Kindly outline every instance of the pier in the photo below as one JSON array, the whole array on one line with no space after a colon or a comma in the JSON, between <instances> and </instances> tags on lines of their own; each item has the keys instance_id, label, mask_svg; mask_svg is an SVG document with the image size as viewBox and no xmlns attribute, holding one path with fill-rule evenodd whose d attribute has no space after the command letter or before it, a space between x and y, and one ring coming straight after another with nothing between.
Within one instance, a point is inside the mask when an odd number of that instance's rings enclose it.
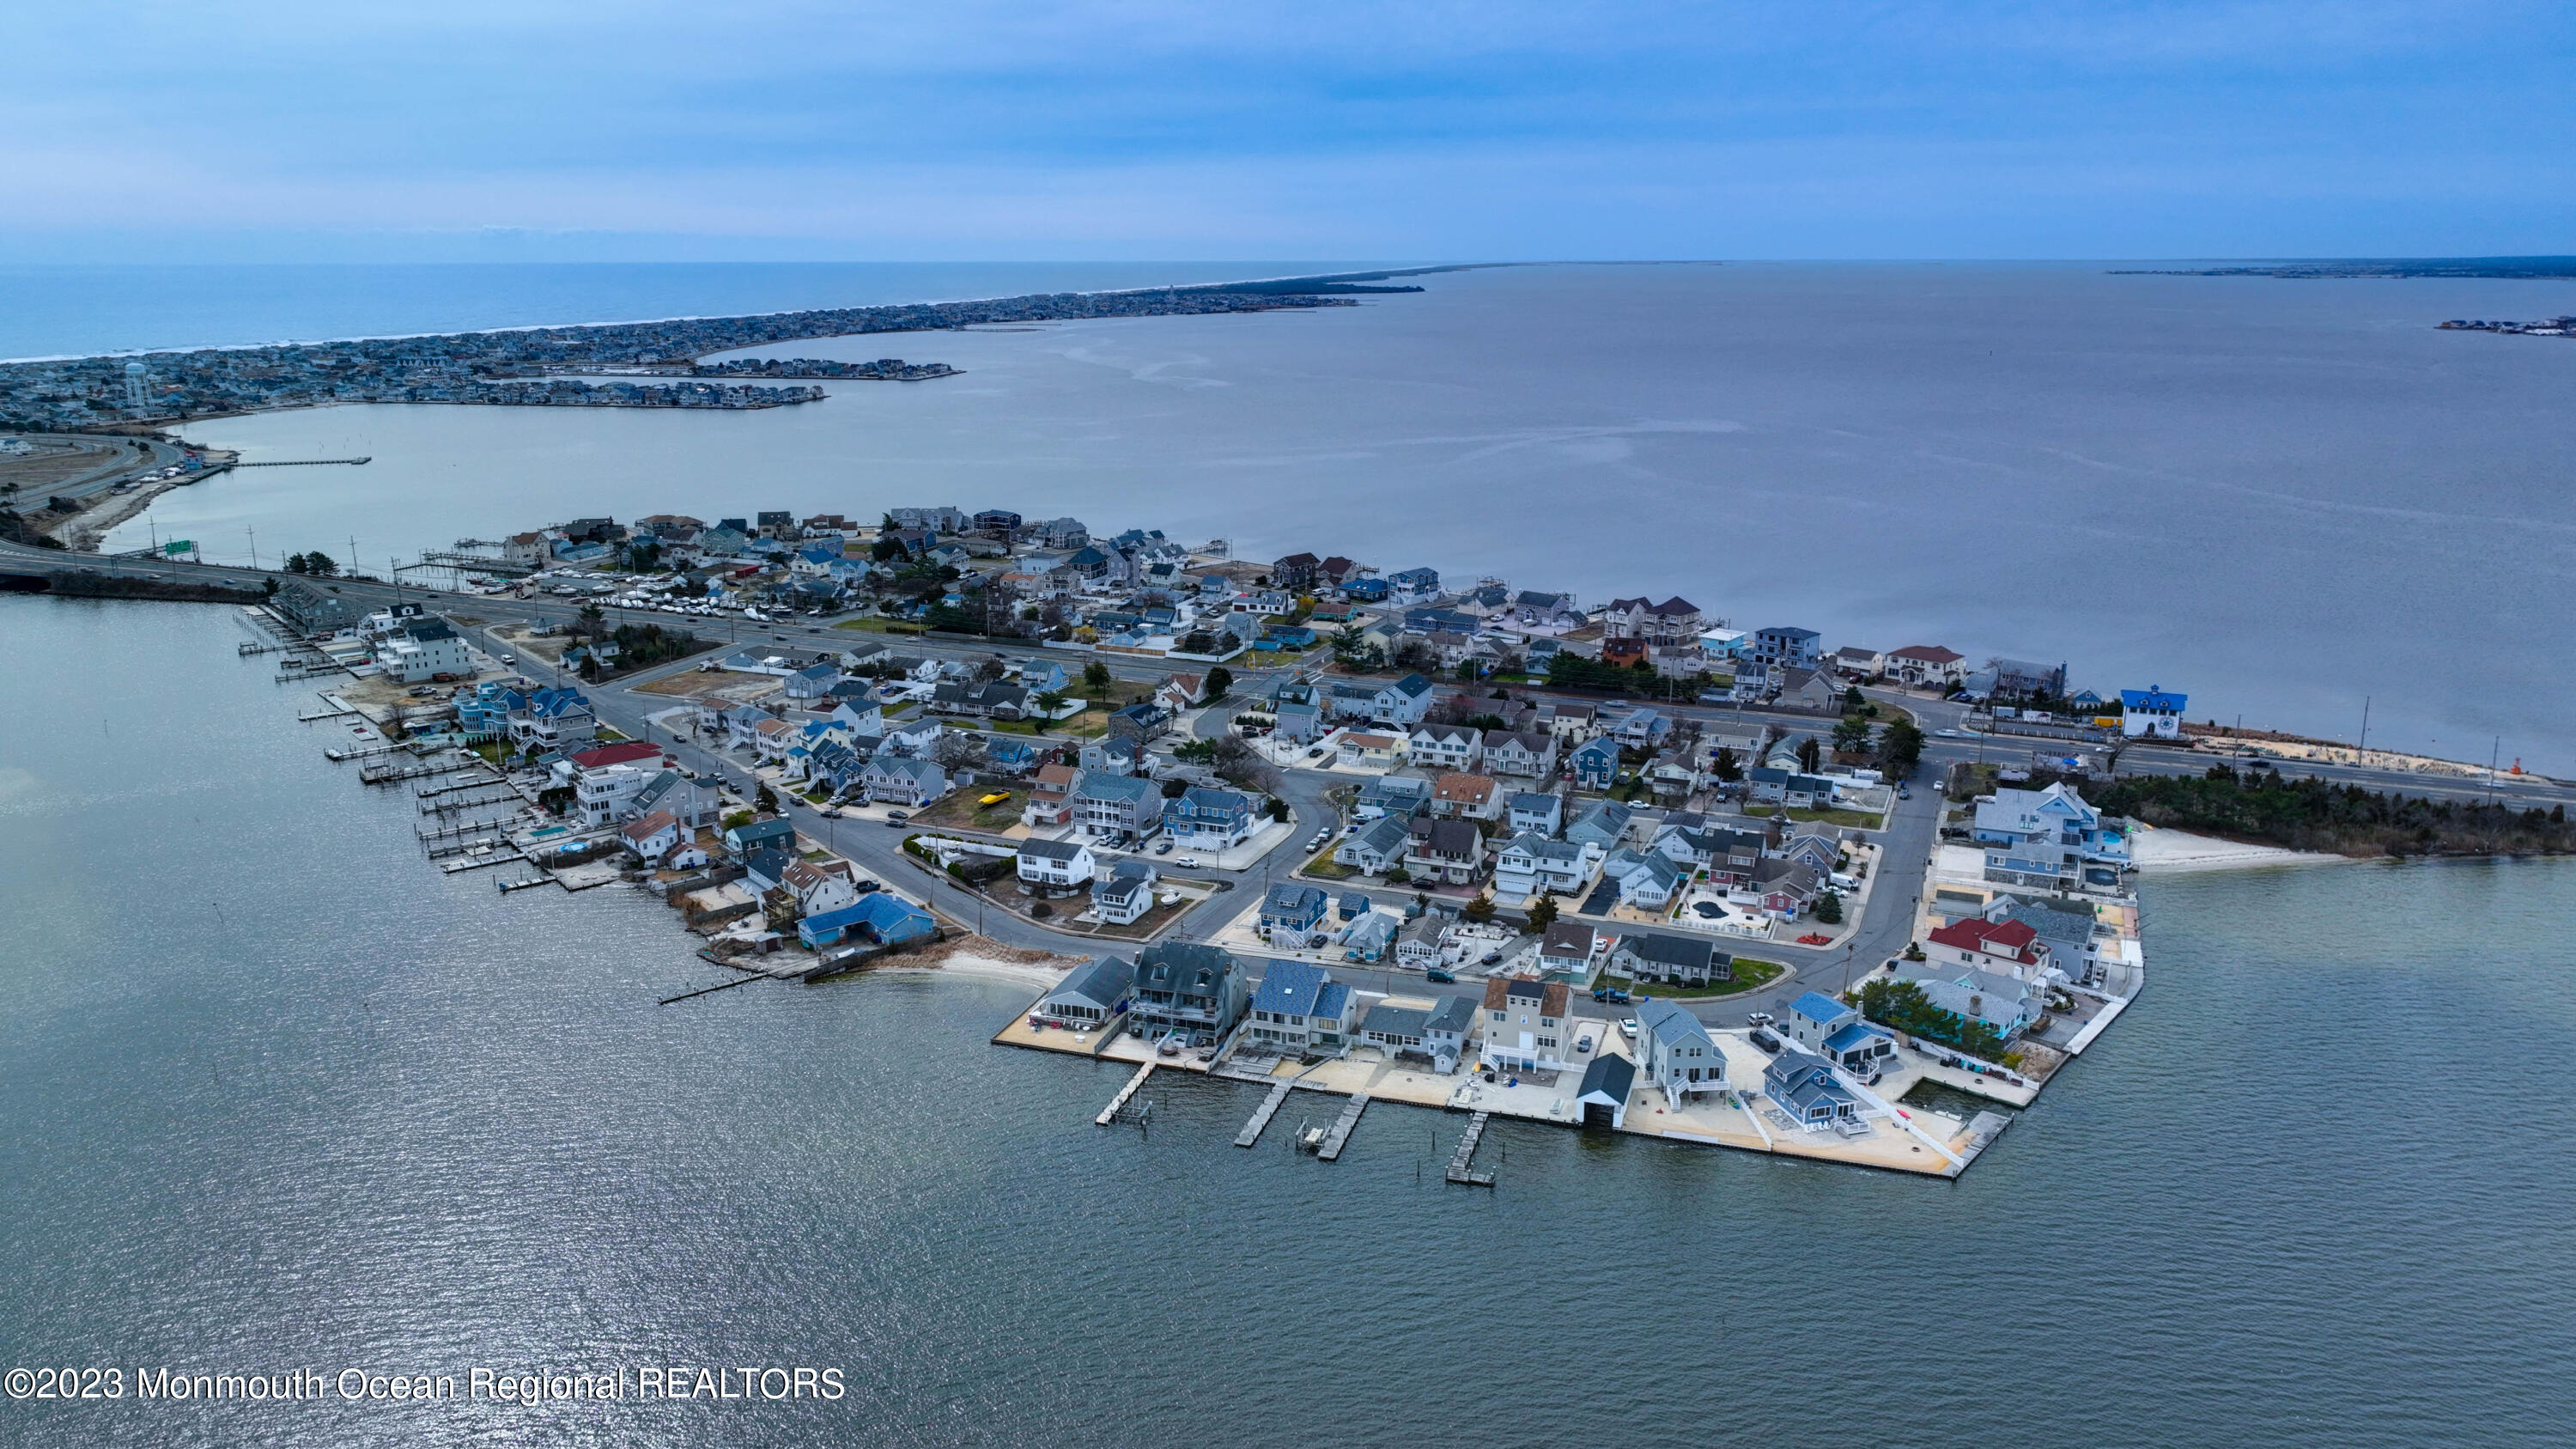
<instances>
[{"instance_id":1,"label":"pier","mask_svg":"<svg viewBox=\"0 0 2576 1449\"><path fill-rule=\"evenodd\" d=\"M1235 1145L1241 1148L1249 1148L1255 1145L1270 1121L1293 1090L1293 1083L1283 1081L1275 1084L1235 1139Z\"/></svg>"},{"instance_id":2,"label":"pier","mask_svg":"<svg viewBox=\"0 0 2576 1449\"><path fill-rule=\"evenodd\" d=\"M291 466L363 465L371 462L371 455L345 458L330 458L295 460L277 460L258 462L236 462L228 466L240 468Z\"/></svg>"},{"instance_id":3,"label":"pier","mask_svg":"<svg viewBox=\"0 0 2576 1449\"><path fill-rule=\"evenodd\" d=\"M1474 1113L1446 1169L1446 1181L1452 1184L1493 1187L1495 1180L1494 1172L1475 1173L1471 1169L1472 1160L1492 1114L1481 1110Z\"/></svg>"},{"instance_id":4,"label":"pier","mask_svg":"<svg viewBox=\"0 0 2576 1449\"><path fill-rule=\"evenodd\" d=\"M483 768L479 760L469 764L449 763L426 763L409 766L370 766L363 768L360 777L362 784L381 785L451 774Z\"/></svg>"},{"instance_id":5,"label":"pier","mask_svg":"<svg viewBox=\"0 0 2576 1449\"><path fill-rule=\"evenodd\" d=\"M1096 1125L1107 1126L1117 1119L1121 1112L1155 1069L1156 1063L1149 1060L1141 1065L1134 1075L1095 1119Z\"/></svg>"},{"instance_id":6,"label":"pier","mask_svg":"<svg viewBox=\"0 0 2576 1449\"><path fill-rule=\"evenodd\" d=\"M1330 1162L1337 1159L1370 1100L1369 1095L1364 1092L1352 1096L1341 1116L1328 1131L1317 1153L1319 1160Z\"/></svg>"}]
</instances>

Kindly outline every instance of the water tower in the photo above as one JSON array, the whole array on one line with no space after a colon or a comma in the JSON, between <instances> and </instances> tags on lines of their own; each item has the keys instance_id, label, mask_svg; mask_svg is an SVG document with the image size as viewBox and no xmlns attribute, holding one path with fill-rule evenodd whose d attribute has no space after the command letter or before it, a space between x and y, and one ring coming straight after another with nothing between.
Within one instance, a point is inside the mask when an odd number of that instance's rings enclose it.
<instances>
[{"instance_id":1,"label":"water tower","mask_svg":"<svg viewBox=\"0 0 2576 1449\"><path fill-rule=\"evenodd\" d=\"M147 371L146 366L139 361L126 363L124 370L127 408L139 417L144 411L146 406L145 382Z\"/></svg>"}]
</instances>

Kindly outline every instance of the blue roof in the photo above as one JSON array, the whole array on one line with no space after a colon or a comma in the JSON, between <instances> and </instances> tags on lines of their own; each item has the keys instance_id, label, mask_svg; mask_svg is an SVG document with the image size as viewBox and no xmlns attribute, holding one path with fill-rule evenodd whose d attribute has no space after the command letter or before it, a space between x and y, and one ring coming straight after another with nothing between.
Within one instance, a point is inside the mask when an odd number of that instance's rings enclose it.
<instances>
[{"instance_id":1,"label":"blue roof","mask_svg":"<svg viewBox=\"0 0 2576 1449\"><path fill-rule=\"evenodd\" d=\"M1351 988L1343 983L1328 982L1316 996L1312 1015L1338 1018L1347 1011L1351 995Z\"/></svg>"},{"instance_id":2,"label":"blue roof","mask_svg":"<svg viewBox=\"0 0 2576 1449\"><path fill-rule=\"evenodd\" d=\"M2146 690L2120 690L2124 708L2179 713L2186 707L2187 695L2168 693L2152 687Z\"/></svg>"},{"instance_id":3,"label":"blue roof","mask_svg":"<svg viewBox=\"0 0 2576 1449\"><path fill-rule=\"evenodd\" d=\"M1265 912L1275 911L1293 914L1320 913L1327 904L1325 894L1319 888L1280 884L1272 887L1264 903Z\"/></svg>"},{"instance_id":4,"label":"blue roof","mask_svg":"<svg viewBox=\"0 0 2576 1449\"><path fill-rule=\"evenodd\" d=\"M1850 1013L1851 1009L1839 1002L1818 992L1807 991L1791 1005L1791 1010L1818 1023L1828 1022Z\"/></svg>"},{"instance_id":5,"label":"blue roof","mask_svg":"<svg viewBox=\"0 0 2576 1449\"><path fill-rule=\"evenodd\" d=\"M1313 1015L1317 1000L1327 983L1325 972L1319 966L1298 962L1275 962L1269 966L1251 1003L1254 1010L1300 1016Z\"/></svg>"},{"instance_id":6,"label":"blue roof","mask_svg":"<svg viewBox=\"0 0 2576 1449\"><path fill-rule=\"evenodd\" d=\"M891 943L928 933L936 927L931 917L898 897L882 892L873 892L851 905L805 918L801 924L804 931L816 935L862 926L870 928L880 942Z\"/></svg>"},{"instance_id":7,"label":"blue roof","mask_svg":"<svg viewBox=\"0 0 2576 1449\"><path fill-rule=\"evenodd\" d=\"M1839 1029L1826 1038L1823 1044L1828 1051L1838 1053L1850 1050L1867 1042L1873 1038L1891 1036L1886 1030L1866 1022L1856 1021Z\"/></svg>"}]
</instances>

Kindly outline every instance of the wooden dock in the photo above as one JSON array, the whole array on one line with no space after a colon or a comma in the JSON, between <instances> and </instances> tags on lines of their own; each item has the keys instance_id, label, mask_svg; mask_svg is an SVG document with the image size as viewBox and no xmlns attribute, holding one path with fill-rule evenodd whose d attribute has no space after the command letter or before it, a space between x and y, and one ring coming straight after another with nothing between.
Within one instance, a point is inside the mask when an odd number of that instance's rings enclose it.
<instances>
[{"instance_id":1,"label":"wooden dock","mask_svg":"<svg viewBox=\"0 0 2576 1449\"><path fill-rule=\"evenodd\" d=\"M466 770L479 770L483 768L482 762L478 760L468 764L451 763L425 763L408 766L391 765L364 767L361 773L361 783L369 785L382 785L457 773Z\"/></svg>"},{"instance_id":2,"label":"wooden dock","mask_svg":"<svg viewBox=\"0 0 2576 1449\"><path fill-rule=\"evenodd\" d=\"M1451 1184L1493 1187L1496 1178L1493 1172L1476 1173L1471 1170L1472 1160L1490 1119L1490 1112L1480 1111L1474 1113L1446 1169L1446 1180Z\"/></svg>"},{"instance_id":3,"label":"wooden dock","mask_svg":"<svg viewBox=\"0 0 2576 1449\"><path fill-rule=\"evenodd\" d=\"M415 787L415 799L430 799L453 793L479 788L493 788L505 786L507 781L496 777ZM464 769L484 770L489 768L478 759L472 763L445 767L449 771Z\"/></svg>"},{"instance_id":4,"label":"wooden dock","mask_svg":"<svg viewBox=\"0 0 2576 1449\"><path fill-rule=\"evenodd\" d=\"M1244 1149L1254 1146L1281 1105L1287 1100L1293 1089L1292 1082L1282 1081L1275 1084L1235 1139L1235 1145Z\"/></svg>"},{"instance_id":5,"label":"wooden dock","mask_svg":"<svg viewBox=\"0 0 2576 1449\"><path fill-rule=\"evenodd\" d=\"M440 869L443 874L457 874L517 861L524 861L528 858L515 850L497 850L481 856L465 855L440 862ZM551 882L552 877L542 876L525 884L532 886ZM504 893L519 886L513 884L502 886Z\"/></svg>"},{"instance_id":6,"label":"wooden dock","mask_svg":"<svg viewBox=\"0 0 2576 1449\"><path fill-rule=\"evenodd\" d=\"M1141 1065L1135 1074L1096 1118L1096 1125L1107 1126L1113 1122L1155 1069L1156 1063L1149 1060Z\"/></svg>"},{"instance_id":7,"label":"wooden dock","mask_svg":"<svg viewBox=\"0 0 2576 1449\"><path fill-rule=\"evenodd\" d=\"M1353 1096L1340 1117L1329 1130L1317 1153L1319 1160L1330 1162L1337 1159L1370 1100L1369 1094L1361 1093Z\"/></svg>"}]
</instances>

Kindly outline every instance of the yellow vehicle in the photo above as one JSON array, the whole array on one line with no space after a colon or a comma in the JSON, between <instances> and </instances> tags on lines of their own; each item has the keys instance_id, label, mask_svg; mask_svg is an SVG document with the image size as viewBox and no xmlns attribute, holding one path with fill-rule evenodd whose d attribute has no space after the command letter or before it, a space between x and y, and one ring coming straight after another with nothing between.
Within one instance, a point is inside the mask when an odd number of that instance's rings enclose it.
<instances>
[{"instance_id":1,"label":"yellow vehicle","mask_svg":"<svg viewBox=\"0 0 2576 1449\"><path fill-rule=\"evenodd\" d=\"M1005 802L1011 798L1007 791L990 793L981 797L978 802L979 807L987 807Z\"/></svg>"}]
</instances>

